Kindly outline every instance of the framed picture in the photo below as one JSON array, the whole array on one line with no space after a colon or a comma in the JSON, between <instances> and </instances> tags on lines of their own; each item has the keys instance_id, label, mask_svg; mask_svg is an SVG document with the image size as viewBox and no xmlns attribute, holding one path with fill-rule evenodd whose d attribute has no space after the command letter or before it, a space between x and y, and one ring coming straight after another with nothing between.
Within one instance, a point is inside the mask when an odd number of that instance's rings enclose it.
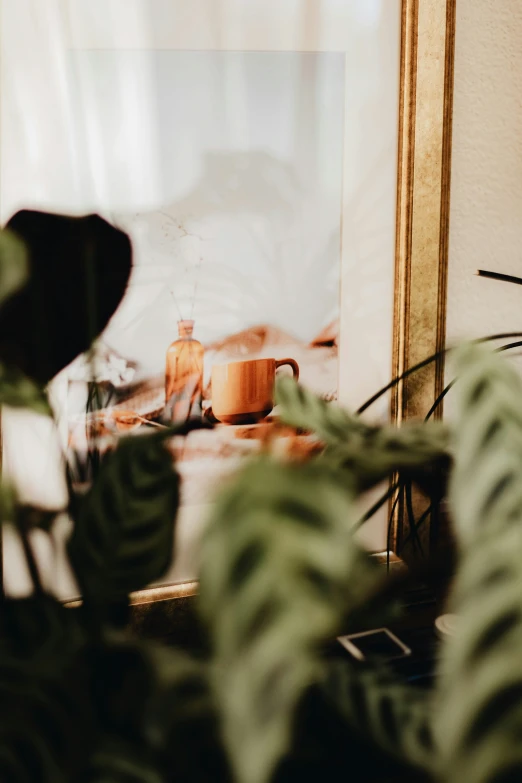
<instances>
[{"instance_id":1,"label":"framed picture","mask_svg":"<svg viewBox=\"0 0 522 783\"><path fill-rule=\"evenodd\" d=\"M134 268L128 293L97 346L100 397L93 408L87 364L80 356L58 380L67 448L87 449L90 431L108 435L160 426L193 411L218 423L213 430L191 433L176 454L182 483L176 562L165 583L136 597L136 602L190 592L197 568L197 543L216 489L243 458L259 449L267 424L278 419L272 392L276 372L290 372L325 399L356 408L398 373L444 346L455 0L306 0L254 0L248 3L171 0L170 4L149 2L147 35L124 9L109 41L94 2L86 10L70 3L68 55L76 78L88 85L97 104L104 106L100 130L117 138L116 92L122 72L133 75L137 85L153 84L144 109L154 111L160 169L153 172L159 197L153 206L131 209L125 205L125 163L114 150L114 175L102 215L130 234L134 248ZM398 421L425 412L442 386L441 361L379 399L368 414ZM387 547L384 512L363 530L365 545L377 552ZM24 198L9 185L9 175L2 179L2 214ZM393 547L400 545L400 520L394 528Z\"/></svg>"}]
</instances>

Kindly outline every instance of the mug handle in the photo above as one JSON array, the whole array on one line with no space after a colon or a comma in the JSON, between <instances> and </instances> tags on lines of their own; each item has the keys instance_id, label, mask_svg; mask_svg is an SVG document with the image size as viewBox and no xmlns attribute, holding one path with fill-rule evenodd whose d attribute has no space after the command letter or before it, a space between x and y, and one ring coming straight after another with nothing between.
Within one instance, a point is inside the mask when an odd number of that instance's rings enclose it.
<instances>
[{"instance_id":1,"label":"mug handle","mask_svg":"<svg viewBox=\"0 0 522 783\"><path fill-rule=\"evenodd\" d=\"M293 376L296 381L300 380L299 379L299 366L296 361L290 358L285 358L280 360L276 360L275 366L276 370L283 365L287 365L291 366L293 372Z\"/></svg>"}]
</instances>

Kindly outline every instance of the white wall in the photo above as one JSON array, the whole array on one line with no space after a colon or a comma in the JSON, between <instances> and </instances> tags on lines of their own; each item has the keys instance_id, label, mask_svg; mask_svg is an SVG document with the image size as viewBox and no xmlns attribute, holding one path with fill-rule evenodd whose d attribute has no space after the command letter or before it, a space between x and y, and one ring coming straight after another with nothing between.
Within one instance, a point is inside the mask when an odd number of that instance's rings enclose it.
<instances>
[{"instance_id":1,"label":"white wall","mask_svg":"<svg viewBox=\"0 0 522 783\"><path fill-rule=\"evenodd\" d=\"M517 0L457 0L454 118L447 324L448 342L463 337L522 330L522 287L477 277L474 273L480 268L522 276L522 3Z\"/></svg>"}]
</instances>

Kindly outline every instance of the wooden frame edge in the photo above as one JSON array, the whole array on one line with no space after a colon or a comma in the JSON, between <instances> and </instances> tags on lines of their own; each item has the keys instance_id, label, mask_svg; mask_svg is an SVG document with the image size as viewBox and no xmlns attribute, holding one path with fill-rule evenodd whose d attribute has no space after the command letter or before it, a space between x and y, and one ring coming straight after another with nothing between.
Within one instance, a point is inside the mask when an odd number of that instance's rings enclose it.
<instances>
[{"instance_id":1,"label":"wooden frame edge","mask_svg":"<svg viewBox=\"0 0 522 783\"><path fill-rule=\"evenodd\" d=\"M184 599L194 597L198 592L198 581L191 581L189 582L146 588L131 594L130 601L130 606L139 606L150 603L171 600ZM64 606L72 608L79 606L82 602L80 597L64 601Z\"/></svg>"},{"instance_id":2,"label":"wooden frame edge","mask_svg":"<svg viewBox=\"0 0 522 783\"><path fill-rule=\"evenodd\" d=\"M131 594L130 603L131 606L141 606L150 603L190 598L194 597L198 594L199 584L198 580L189 582L146 588ZM375 558L379 565L384 565L388 566L392 569L403 567L403 562L391 551L388 555L385 550L384 552L371 553L371 557ZM81 605L81 597L64 601L64 605L72 608Z\"/></svg>"},{"instance_id":3,"label":"wooden frame edge","mask_svg":"<svg viewBox=\"0 0 522 783\"><path fill-rule=\"evenodd\" d=\"M445 347L446 304L450 197L456 0L402 0L401 67L397 200L393 360L394 377ZM404 419L424 417L444 388L444 358L440 359L399 384L392 395L391 419L401 423ZM400 554L403 541L403 513L400 507L394 516L391 540L393 549ZM442 410L440 405L434 416L441 417Z\"/></svg>"}]
</instances>

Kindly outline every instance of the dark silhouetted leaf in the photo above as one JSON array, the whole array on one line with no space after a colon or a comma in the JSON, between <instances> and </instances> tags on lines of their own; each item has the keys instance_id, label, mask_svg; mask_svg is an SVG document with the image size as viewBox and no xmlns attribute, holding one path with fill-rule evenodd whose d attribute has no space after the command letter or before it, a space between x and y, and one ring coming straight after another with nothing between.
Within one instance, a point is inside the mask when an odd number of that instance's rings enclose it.
<instances>
[{"instance_id":1,"label":"dark silhouetted leaf","mask_svg":"<svg viewBox=\"0 0 522 783\"><path fill-rule=\"evenodd\" d=\"M125 599L130 592L140 589L160 578L167 570L173 557L174 525L179 499L179 478L173 467L173 459L163 443L165 435L135 436L122 439L115 450L106 456L93 486L80 501L72 535L68 543L68 552L86 604L92 602L99 606L107 602Z\"/></svg>"},{"instance_id":2,"label":"dark silhouetted leaf","mask_svg":"<svg viewBox=\"0 0 522 783\"><path fill-rule=\"evenodd\" d=\"M22 209L10 219L7 226L26 246L29 270L26 284L10 296L0 308L0 361L10 367L16 367L28 377L44 386L77 356L87 350L94 339L103 331L122 299L129 279L132 262L131 246L128 236L98 216L72 217Z\"/></svg>"},{"instance_id":3,"label":"dark silhouetted leaf","mask_svg":"<svg viewBox=\"0 0 522 783\"><path fill-rule=\"evenodd\" d=\"M132 641L116 635L105 640L93 650L92 663L93 690L101 732L101 742L92 759L89 780L116 783L131 781L152 781L184 783L225 783L228 779L226 762L220 738L205 665L192 659L186 654L151 643Z\"/></svg>"},{"instance_id":4,"label":"dark silhouetted leaf","mask_svg":"<svg viewBox=\"0 0 522 783\"><path fill-rule=\"evenodd\" d=\"M26 661L39 668L54 668L56 658L62 655L67 655L80 647L84 639L83 633L74 610L67 609L53 597L45 593L18 599L9 599L2 603L0 614L0 660L11 659L18 661Z\"/></svg>"},{"instance_id":5,"label":"dark silhouetted leaf","mask_svg":"<svg viewBox=\"0 0 522 783\"><path fill-rule=\"evenodd\" d=\"M67 783L81 774L93 749L97 726L90 693L88 671L83 654L84 637L75 612L66 609L49 595L41 594L24 599L6 600L2 603L0 618L0 779L7 781L54 783Z\"/></svg>"}]
</instances>

